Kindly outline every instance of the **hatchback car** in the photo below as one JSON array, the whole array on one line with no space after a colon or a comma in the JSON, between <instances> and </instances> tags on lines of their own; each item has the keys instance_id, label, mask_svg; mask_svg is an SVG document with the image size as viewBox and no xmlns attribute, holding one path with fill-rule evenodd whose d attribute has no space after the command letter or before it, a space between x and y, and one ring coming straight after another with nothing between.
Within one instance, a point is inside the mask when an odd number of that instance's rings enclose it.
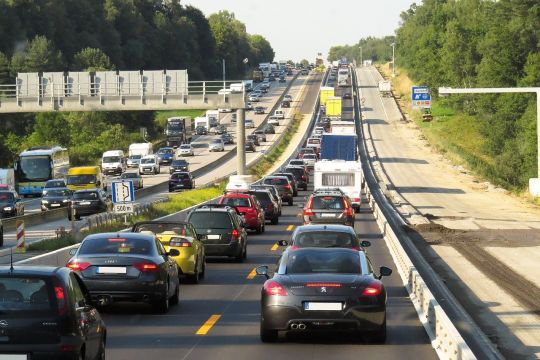
<instances>
[{"instance_id":1,"label":"hatchback car","mask_svg":"<svg viewBox=\"0 0 540 360\"><path fill-rule=\"evenodd\" d=\"M256 108L255 106L254 113L257 114L265 114L265 108L261 106L257 106Z\"/></svg>"},{"instance_id":2,"label":"hatchback car","mask_svg":"<svg viewBox=\"0 0 540 360\"><path fill-rule=\"evenodd\" d=\"M110 197L102 189L90 189L86 190L78 190L73 193L72 202L72 212L67 214L70 221L73 212L76 220L80 220L81 216L85 216L110 211L112 208L112 203Z\"/></svg>"},{"instance_id":3,"label":"hatchback car","mask_svg":"<svg viewBox=\"0 0 540 360\"><path fill-rule=\"evenodd\" d=\"M304 167L306 170L307 172L307 166L303 159L291 159L289 162L288 166L297 166Z\"/></svg>"},{"instance_id":4,"label":"hatchback car","mask_svg":"<svg viewBox=\"0 0 540 360\"><path fill-rule=\"evenodd\" d=\"M293 192L293 196L298 196L298 188L299 188L295 175L289 172L277 172L279 173L274 173L275 176L284 176L288 178L292 186Z\"/></svg>"},{"instance_id":5,"label":"hatchback car","mask_svg":"<svg viewBox=\"0 0 540 360\"><path fill-rule=\"evenodd\" d=\"M384 343L386 339L386 305L387 297L386 290L380 278L391 275L392 270L386 267L380 267L378 275L374 273L371 262L363 251L343 248L330 249L312 248L286 250L280 258L276 273L270 278L267 266L258 267L255 273L267 277L261 292L260 338L264 342L274 342L278 340L279 332L307 332L319 330L352 331L362 337L366 335L373 337L376 342Z\"/></svg>"},{"instance_id":6,"label":"hatchback car","mask_svg":"<svg viewBox=\"0 0 540 360\"><path fill-rule=\"evenodd\" d=\"M259 140L260 141L265 142L267 141L265 131L263 130L256 130L252 133L255 135L256 135Z\"/></svg>"},{"instance_id":7,"label":"hatchback car","mask_svg":"<svg viewBox=\"0 0 540 360\"><path fill-rule=\"evenodd\" d=\"M212 139L209 145L209 151L212 152L214 151L223 152L225 149L223 140L220 138L216 138L218 139Z\"/></svg>"},{"instance_id":8,"label":"hatchback car","mask_svg":"<svg viewBox=\"0 0 540 360\"><path fill-rule=\"evenodd\" d=\"M218 204L235 207L238 213L243 217L246 228L256 231L257 235L265 231L265 212L261 205L255 197L247 193L243 193L231 192L232 193L227 193L218 200Z\"/></svg>"},{"instance_id":9,"label":"hatchback car","mask_svg":"<svg viewBox=\"0 0 540 360\"><path fill-rule=\"evenodd\" d=\"M317 191L310 196L303 210L303 220L305 225L310 224L341 224L353 227L355 219L354 210L349 198L341 193L336 191L328 190L330 191Z\"/></svg>"},{"instance_id":10,"label":"hatchback car","mask_svg":"<svg viewBox=\"0 0 540 360\"><path fill-rule=\"evenodd\" d=\"M282 200L287 202L289 206L292 206L294 201L293 188L289 180L286 176L267 176L263 179L262 183L266 185L274 185L277 189Z\"/></svg>"},{"instance_id":11,"label":"hatchback car","mask_svg":"<svg viewBox=\"0 0 540 360\"><path fill-rule=\"evenodd\" d=\"M141 175L135 172L124 172L120 177L121 180L128 180L134 183L133 184L134 189L142 189L144 185L143 183L143 179Z\"/></svg>"},{"instance_id":12,"label":"hatchback car","mask_svg":"<svg viewBox=\"0 0 540 360\"><path fill-rule=\"evenodd\" d=\"M252 93L248 98L249 101L252 102L259 102L262 96L260 94L256 93Z\"/></svg>"},{"instance_id":13,"label":"hatchback car","mask_svg":"<svg viewBox=\"0 0 540 360\"><path fill-rule=\"evenodd\" d=\"M4 357L10 359L104 359L107 336L107 328L99 313L92 304L88 290L80 277L68 268L40 266L15 266L12 270L6 265L0 268L0 296L2 300L0 304L3 325L0 331L2 337L1 352L11 354Z\"/></svg>"},{"instance_id":14,"label":"hatchback car","mask_svg":"<svg viewBox=\"0 0 540 360\"><path fill-rule=\"evenodd\" d=\"M157 154L158 158L160 164L169 164L171 163L173 159L175 154L175 150L171 147L163 147L158 150Z\"/></svg>"},{"instance_id":15,"label":"hatchback car","mask_svg":"<svg viewBox=\"0 0 540 360\"><path fill-rule=\"evenodd\" d=\"M208 129L204 126L197 126L195 129L195 131L196 135L200 135L200 136L209 134L208 133Z\"/></svg>"},{"instance_id":16,"label":"hatchback car","mask_svg":"<svg viewBox=\"0 0 540 360\"><path fill-rule=\"evenodd\" d=\"M178 268L174 259L180 252L176 249L171 249L168 253L154 235L124 232L120 233L115 232L94 234L87 236L78 247L70 252L73 256L66 265L80 276L87 288L93 301L101 305L105 306L117 301L129 301L150 303L158 313L167 313L170 305L179 303L179 281Z\"/></svg>"},{"instance_id":17,"label":"hatchback car","mask_svg":"<svg viewBox=\"0 0 540 360\"><path fill-rule=\"evenodd\" d=\"M67 208L71 206L71 201L73 193L72 191L65 187L63 188L52 188L44 189L41 200L41 210L44 211L60 208Z\"/></svg>"},{"instance_id":18,"label":"hatchback car","mask_svg":"<svg viewBox=\"0 0 540 360\"><path fill-rule=\"evenodd\" d=\"M274 134L276 133L275 128L272 124L266 124L263 130L265 134Z\"/></svg>"},{"instance_id":19,"label":"hatchback car","mask_svg":"<svg viewBox=\"0 0 540 360\"><path fill-rule=\"evenodd\" d=\"M170 166L169 170L170 174L179 171L189 172L189 164L186 160L182 159L176 159L178 160L173 160L173 161Z\"/></svg>"},{"instance_id":20,"label":"hatchback car","mask_svg":"<svg viewBox=\"0 0 540 360\"><path fill-rule=\"evenodd\" d=\"M143 175L144 174L153 174L155 175L160 173L160 166L159 161L157 155L147 155L143 157L142 156L139 166L139 174Z\"/></svg>"},{"instance_id":21,"label":"hatchback car","mask_svg":"<svg viewBox=\"0 0 540 360\"><path fill-rule=\"evenodd\" d=\"M310 247L343 248L349 248L361 251L364 251L364 248L372 245L369 241L361 241L353 228L349 226L341 225L304 225L302 226L298 226L293 233L290 241L282 240L278 243L282 246L290 245L292 249Z\"/></svg>"},{"instance_id":22,"label":"hatchback car","mask_svg":"<svg viewBox=\"0 0 540 360\"><path fill-rule=\"evenodd\" d=\"M253 196L257 200L264 211L265 220L270 220L272 225L278 224L280 215L279 211L279 207L278 203L274 200L273 196L270 192L270 190L264 189L254 189L249 191L249 194Z\"/></svg>"},{"instance_id":23,"label":"hatchback car","mask_svg":"<svg viewBox=\"0 0 540 360\"><path fill-rule=\"evenodd\" d=\"M308 168L309 169L313 169L317 160L317 155L315 154L304 154L303 159L306 164L306 165Z\"/></svg>"},{"instance_id":24,"label":"hatchback car","mask_svg":"<svg viewBox=\"0 0 540 360\"><path fill-rule=\"evenodd\" d=\"M222 139L225 145L234 144L234 139L231 134L226 133L221 135L221 139Z\"/></svg>"},{"instance_id":25,"label":"hatchback car","mask_svg":"<svg viewBox=\"0 0 540 360\"><path fill-rule=\"evenodd\" d=\"M271 193L272 198L278 206L278 216L282 216L282 200L278 190L276 186L272 185L263 184L259 184L257 185L250 185L249 188L251 190L267 190Z\"/></svg>"},{"instance_id":26,"label":"hatchback car","mask_svg":"<svg viewBox=\"0 0 540 360\"><path fill-rule=\"evenodd\" d=\"M171 249L176 249L181 253L174 258L178 267L179 275L183 275L190 281L197 284L205 275L205 265L206 259L205 257L204 246L197 237L196 231L190 223L177 221L173 222L167 221L147 221L136 223L132 228L131 232L144 233L151 233L155 235L164 247L167 252Z\"/></svg>"},{"instance_id":27,"label":"hatchback car","mask_svg":"<svg viewBox=\"0 0 540 360\"><path fill-rule=\"evenodd\" d=\"M251 134L246 136L247 140L251 141L253 142L255 146L260 146L259 136L258 138L258 136L254 134Z\"/></svg>"},{"instance_id":28,"label":"hatchback car","mask_svg":"<svg viewBox=\"0 0 540 360\"><path fill-rule=\"evenodd\" d=\"M20 216L24 215L25 208L24 203L19 196L17 192L13 190L9 190L5 189L6 190L0 190L0 217L7 217Z\"/></svg>"},{"instance_id":29,"label":"hatchback car","mask_svg":"<svg viewBox=\"0 0 540 360\"><path fill-rule=\"evenodd\" d=\"M197 233L198 238L204 244L206 256L224 256L233 257L236 261L241 262L247 257L247 233L243 225L243 221L235 208L221 205L202 205L190 212L186 220L193 225Z\"/></svg>"},{"instance_id":30,"label":"hatchback car","mask_svg":"<svg viewBox=\"0 0 540 360\"><path fill-rule=\"evenodd\" d=\"M250 140L246 139L245 142L245 151L249 151L254 152L256 151L256 148L254 142Z\"/></svg>"},{"instance_id":31,"label":"hatchback car","mask_svg":"<svg viewBox=\"0 0 540 360\"><path fill-rule=\"evenodd\" d=\"M183 144L179 146L178 152L179 156L194 156L194 152L193 148L191 144Z\"/></svg>"},{"instance_id":32,"label":"hatchback car","mask_svg":"<svg viewBox=\"0 0 540 360\"><path fill-rule=\"evenodd\" d=\"M294 175L296 183L298 188L302 188L303 190L307 190L309 181L309 177L308 173L305 168L306 167L296 166L287 166L283 171L287 173L291 173Z\"/></svg>"},{"instance_id":33,"label":"hatchback car","mask_svg":"<svg viewBox=\"0 0 540 360\"><path fill-rule=\"evenodd\" d=\"M283 101L287 101L291 102L293 101L292 96L287 94L288 95L284 95L283 100Z\"/></svg>"},{"instance_id":34,"label":"hatchback car","mask_svg":"<svg viewBox=\"0 0 540 360\"><path fill-rule=\"evenodd\" d=\"M215 133L215 134L220 135L227 133L227 128L223 125L220 124L213 128Z\"/></svg>"},{"instance_id":35,"label":"hatchback car","mask_svg":"<svg viewBox=\"0 0 540 360\"><path fill-rule=\"evenodd\" d=\"M171 174L169 180L169 192L180 190L193 189L195 188L195 181L192 176L190 172L176 172Z\"/></svg>"}]
</instances>

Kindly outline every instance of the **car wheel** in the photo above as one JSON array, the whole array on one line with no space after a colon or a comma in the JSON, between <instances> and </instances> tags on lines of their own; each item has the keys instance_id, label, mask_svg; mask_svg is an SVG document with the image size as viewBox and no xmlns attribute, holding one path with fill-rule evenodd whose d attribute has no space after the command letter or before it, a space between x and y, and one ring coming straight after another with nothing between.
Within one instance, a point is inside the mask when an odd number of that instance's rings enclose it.
<instances>
[{"instance_id":1,"label":"car wheel","mask_svg":"<svg viewBox=\"0 0 540 360\"><path fill-rule=\"evenodd\" d=\"M386 318L385 316L384 322L378 330L374 332L373 337L374 342L380 344L382 344L386 342L387 332L386 322Z\"/></svg>"},{"instance_id":2,"label":"car wheel","mask_svg":"<svg viewBox=\"0 0 540 360\"><path fill-rule=\"evenodd\" d=\"M291 206L293 206L293 199L292 199L288 201L288 205Z\"/></svg>"},{"instance_id":3,"label":"car wheel","mask_svg":"<svg viewBox=\"0 0 540 360\"><path fill-rule=\"evenodd\" d=\"M260 338L262 342L268 343L272 343L277 342L278 338L278 332L277 330L273 330L267 329L265 328L262 321L261 320L260 329Z\"/></svg>"},{"instance_id":4,"label":"car wheel","mask_svg":"<svg viewBox=\"0 0 540 360\"><path fill-rule=\"evenodd\" d=\"M171 297L170 302L171 305L177 305L179 302L180 289L180 285L178 282L176 288L174 295Z\"/></svg>"},{"instance_id":5,"label":"car wheel","mask_svg":"<svg viewBox=\"0 0 540 360\"><path fill-rule=\"evenodd\" d=\"M201 279L205 278L206 265L205 264L206 260L204 257L201 269L201 271L200 275Z\"/></svg>"},{"instance_id":6,"label":"car wheel","mask_svg":"<svg viewBox=\"0 0 540 360\"><path fill-rule=\"evenodd\" d=\"M190 283L197 284L200 282L200 274L198 261L195 266L194 272L195 273L187 276L187 277Z\"/></svg>"},{"instance_id":7,"label":"car wheel","mask_svg":"<svg viewBox=\"0 0 540 360\"><path fill-rule=\"evenodd\" d=\"M99 347L98 352L95 358L97 360L105 360L105 341L103 338L100 340L100 344Z\"/></svg>"},{"instance_id":8,"label":"car wheel","mask_svg":"<svg viewBox=\"0 0 540 360\"><path fill-rule=\"evenodd\" d=\"M262 224L258 226L256 230L256 234L261 234L263 232L262 227L263 229L262 225Z\"/></svg>"},{"instance_id":9,"label":"car wheel","mask_svg":"<svg viewBox=\"0 0 540 360\"><path fill-rule=\"evenodd\" d=\"M238 254L235 258L235 261L239 263L243 262L245 250L244 247L241 247Z\"/></svg>"},{"instance_id":10,"label":"car wheel","mask_svg":"<svg viewBox=\"0 0 540 360\"><path fill-rule=\"evenodd\" d=\"M153 306L156 312L161 313L167 313L169 310L170 303L169 302L169 296L168 292L169 292L167 287L167 290L164 296L154 302Z\"/></svg>"},{"instance_id":11,"label":"car wheel","mask_svg":"<svg viewBox=\"0 0 540 360\"><path fill-rule=\"evenodd\" d=\"M243 251L243 259L247 259L247 246L248 245L244 246Z\"/></svg>"}]
</instances>

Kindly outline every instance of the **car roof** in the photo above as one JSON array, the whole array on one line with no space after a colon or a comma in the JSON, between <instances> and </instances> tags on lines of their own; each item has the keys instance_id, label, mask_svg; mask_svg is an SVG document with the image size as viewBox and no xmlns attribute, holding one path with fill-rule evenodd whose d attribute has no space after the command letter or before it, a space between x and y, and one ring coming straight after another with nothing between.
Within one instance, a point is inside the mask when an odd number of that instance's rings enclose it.
<instances>
[{"instance_id":1,"label":"car roof","mask_svg":"<svg viewBox=\"0 0 540 360\"><path fill-rule=\"evenodd\" d=\"M247 193L243 192L238 192L230 191L232 192L228 192L223 195L222 198L251 198L251 195Z\"/></svg>"},{"instance_id":2,"label":"car roof","mask_svg":"<svg viewBox=\"0 0 540 360\"><path fill-rule=\"evenodd\" d=\"M101 233L88 235L83 241L89 241L93 239L108 238L116 238L137 239L146 240L151 241L155 239L155 236L149 234L145 234L129 232L110 232L106 233Z\"/></svg>"},{"instance_id":3,"label":"car roof","mask_svg":"<svg viewBox=\"0 0 540 360\"><path fill-rule=\"evenodd\" d=\"M330 232L345 232L357 235L354 230L351 226L334 224L330 225L330 224L325 225L323 224L311 224L309 225L301 225L296 228L295 233L314 232L319 232L323 231Z\"/></svg>"},{"instance_id":4,"label":"car roof","mask_svg":"<svg viewBox=\"0 0 540 360\"><path fill-rule=\"evenodd\" d=\"M10 266L0 266L0 275L11 274L16 275L32 275L39 276L56 275L58 274L63 275L63 273L68 273L71 271L65 267L43 266L31 266L33 265L20 266L15 264L13 267L13 271L10 270Z\"/></svg>"}]
</instances>

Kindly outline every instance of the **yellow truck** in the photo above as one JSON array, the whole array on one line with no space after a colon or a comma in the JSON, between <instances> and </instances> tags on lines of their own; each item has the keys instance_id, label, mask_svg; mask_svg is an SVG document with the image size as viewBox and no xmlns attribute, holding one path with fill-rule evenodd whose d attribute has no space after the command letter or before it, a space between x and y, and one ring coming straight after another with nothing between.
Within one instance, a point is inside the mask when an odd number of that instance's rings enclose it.
<instances>
[{"instance_id":1,"label":"yellow truck","mask_svg":"<svg viewBox=\"0 0 540 360\"><path fill-rule=\"evenodd\" d=\"M102 188L103 186L103 180L101 170L99 166L89 166L85 167L75 167L69 168L67 175L67 187L73 191L85 189Z\"/></svg>"},{"instance_id":2,"label":"yellow truck","mask_svg":"<svg viewBox=\"0 0 540 360\"><path fill-rule=\"evenodd\" d=\"M342 108L342 101L341 97L337 97L333 96L331 97L327 97L326 102L326 116L332 118L341 118Z\"/></svg>"},{"instance_id":3,"label":"yellow truck","mask_svg":"<svg viewBox=\"0 0 540 360\"><path fill-rule=\"evenodd\" d=\"M320 101L321 105L326 105L326 101L328 97L333 97L335 96L333 87L321 87L320 90Z\"/></svg>"}]
</instances>

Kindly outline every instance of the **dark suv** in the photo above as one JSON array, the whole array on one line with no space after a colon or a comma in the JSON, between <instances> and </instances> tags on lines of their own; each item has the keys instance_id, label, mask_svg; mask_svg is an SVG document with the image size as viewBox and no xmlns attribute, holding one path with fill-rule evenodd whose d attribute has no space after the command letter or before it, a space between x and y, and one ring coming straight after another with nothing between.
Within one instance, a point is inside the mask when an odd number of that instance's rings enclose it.
<instances>
[{"instance_id":1,"label":"dark suv","mask_svg":"<svg viewBox=\"0 0 540 360\"><path fill-rule=\"evenodd\" d=\"M74 193L72 199L72 207L74 211L76 220L79 220L81 216L90 215L108 211L112 209L112 203L110 198L102 189L91 189L89 190L79 190ZM67 215L71 221L71 213Z\"/></svg>"},{"instance_id":2,"label":"dark suv","mask_svg":"<svg viewBox=\"0 0 540 360\"><path fill-rule=\"evenodd\" d=\"M272 225L278 224L279 218L279 207L278 203L274 200L272 195L269 190L263 189L256 190L252 190L248 192L257 199L261 205L264 210L266 220L270 220Z\"/></svg>"},{"instance_id":3,"label":"dark suv","mask_svg":"<svg viewBox=\"0 0 540 360\"><path fill-rule=\"evenodd\" d=\"M214 204L210 204L200 206L189 213L186 220L193 225L197 233L199 240L204 244L206 256L226 256L235 258L236 261L241 262L247 257L247 233L244 226L245 224L235 208L230 206Z\"/></svg>"},{"instance_id":4,"label":"dark suv","mask_svg":"<svg viewBox=\"0 0 540 360\"><path fill-rule=\"evenodd\" d=\"M292 206L294 201L293 188L289 179L285 176L268 176L263 179L262 183L266 185L272 185L276 187L280 196L282 200L288 202L288 206Z\"/></svg>"},{"instance_id":5,"label":"dark suv","mask_svg":"<svg viewBox=\"0 0 540 360\"><path fill-rule=\"evenodd\" d=\"M317 191L310 196L308 201L303 210L303 215L304 225L311 224L341 224L353 227L355 218L354 215L354 210L349 198L338 191L330 190L328 191Z\"/></svg>"},{"instance_id":6,"label":"dark suv","mask_svg":"<svg viewBox=\"0 0 540 360\"><path fill-rule=\"evenodd\" d=\"M171 174L178 171L184 171L189 172L189 164L186 160L182 159L176 159L178 160L173 160L170 166L169 170L170 174Z\"/></svg>"},{"instance_id":7,"label":"dark suv","mask_svg":"<svg viewBox=\"0 0 540 360\"><path fill-rule=\"evenodd\" d=\"M284 176L288 178L292 186L293 190L293 196L298 196L298 186L295 175L289 172L280 172L273 175L278 176Z\"/></svg>"},{"instance_id":8,"label":"dark suv","mask_svg":"<svg viewBox=\"0 0 540 360\"><path fill-rule=\"evenodd\" d=\"M12 270L7 265L0 268L0 302L2 326L0 332L2 338L1 353L21 354L20 358L37 359L101 359L105 357L105 348L107 333L106 327L98 311L91 305L89 293L79 276L67 268L39 266L17 266Z\"/></svg>"},{"instance_id":9,"label":"dark suv","mask_svg":"<svg viewBox=\"0 0 540 360\"><path fill-rule=\"evenodd\" d=\"M304 189L302 190L307 190L309 181L309 177L307 172L304 167L296 166L287 166L284 170L285 173L292 173L294 176L298 187Z\"/></svg>"}]
</instances>

